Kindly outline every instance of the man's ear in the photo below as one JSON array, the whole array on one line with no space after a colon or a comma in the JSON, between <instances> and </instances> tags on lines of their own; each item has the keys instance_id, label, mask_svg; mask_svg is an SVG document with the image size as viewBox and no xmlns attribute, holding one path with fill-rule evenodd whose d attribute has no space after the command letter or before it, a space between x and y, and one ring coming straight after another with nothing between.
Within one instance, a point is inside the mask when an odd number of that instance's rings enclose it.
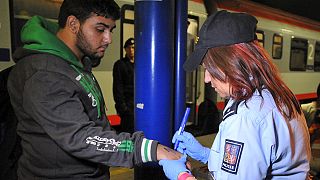
<instances>
[{"instance_id":1,"label":"man's ear","mask_svg":"<svg viewBox=\"0 0 320 180\"><path fill-rule=\"evenodd\" d=\"M68 16L66 24L67 28L70 29L71 32L75 34L78 32L80 26L80 22L79 21L75 16L71 15L72 16Z\"/></svg>"}]
</instances>

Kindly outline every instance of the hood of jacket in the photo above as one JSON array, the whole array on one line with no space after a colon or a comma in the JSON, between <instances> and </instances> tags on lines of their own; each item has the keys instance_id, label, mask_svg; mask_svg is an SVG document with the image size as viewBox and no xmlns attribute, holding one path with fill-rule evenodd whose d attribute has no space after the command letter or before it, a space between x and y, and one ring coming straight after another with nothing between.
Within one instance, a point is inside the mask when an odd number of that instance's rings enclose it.
<instances>
[{"instance_id":1,"label":"hood of jacket","mask_svg":"<svg viewBox=\"0 0 320 180\"><path fill-rule=\"evenodd\" d=\"M83 66L72 51L66 46L64 42L57 38L56 34L59 29L59 27L57 23L47 20L40 16L34 16L24 25L21 31L21 40L24 45L23 48L26 51L20 50L16 51L14 55L15 61L17 61L27 55L37 53L48 53L60 57L65 60L79 68L83 68Z\"/></svg>"}]
</instances>

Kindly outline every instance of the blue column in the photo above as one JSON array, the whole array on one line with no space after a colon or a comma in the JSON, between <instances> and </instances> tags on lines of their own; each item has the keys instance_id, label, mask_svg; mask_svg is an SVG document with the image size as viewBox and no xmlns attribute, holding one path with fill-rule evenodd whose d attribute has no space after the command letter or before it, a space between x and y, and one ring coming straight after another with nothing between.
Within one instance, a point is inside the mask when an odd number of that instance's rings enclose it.
<instances>
[{"instance_id":1,"label":"blue column","mask_svg":"<svg viewBox=\"0 0 320 180\"><path fill-rule=\"evenodd\" d=\"M158 140L162 145L171 146L173 107L173 77L174 55L174 1L170 0L155 1L151 0L146 1L142 0L136 0L135 3L135 126L136 130L145 132L146 138ZM155 163L148 163L136 168L134 174L136 180L145 179L165 179L162 168Z\"/></svg>"},{"instance_id":2,"label":"blue column","mask_svg":"<svg viewBox=\"0 0 320 180\"><path fill-rule=\"evenodd\" d=\"M180 123L182 120L186 107L186 73L183 69L183 64L186 60L187 54L186 47L187 49L187 27L188 11L187 13L188 5L188 0L180 0L176 1L175 10L175 15L176 20L175 27L176 32L175 41L175 75L174 84L175 82L174 88L175 86L174 93L174 132L179 129Z\"/></svg>"},{"instance_id":3,"label":"blue column","mask_svg":"<svg viewBox=\"0 0 320 180\"><path fill-rule=\"evenodd\" d=\"M140 0L135 2L135 106L135 124L136 130L140 130L144 132L147 138L154 139L167 146L171 146L173 103L173 77L174 55L174 1L170 0L154 1L150 0L146 1Z\"/></svg>"}]
</instances>

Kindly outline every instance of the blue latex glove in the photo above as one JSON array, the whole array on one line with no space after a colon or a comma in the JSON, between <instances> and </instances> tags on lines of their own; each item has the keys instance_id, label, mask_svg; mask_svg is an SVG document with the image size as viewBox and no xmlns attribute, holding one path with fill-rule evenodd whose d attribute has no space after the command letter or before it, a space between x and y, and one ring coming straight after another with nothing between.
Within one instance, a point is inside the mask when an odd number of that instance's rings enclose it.
<instances>
[{"instance_id":1,"label":"blue latex glove","mask_svg":"<svg viewBox=\"0 0 320 180\"><path fill-rule=\"evenodd\" d=\"M193 135L187 132L184 132L180 135L177 130L172 140L173 143L177 141L176 140L180 141L177 150L178 151L181 153L186 153L191 157L194 159L195 159L204 163L207 163L210 152L210 149L202 146L195 138Z\"/></svg>"},{"instance_id":2,"label":"blue latex glove","mask_svg":"<svg viewBox=\"0 0 320 180\"><path fill-rule=\"evenodd\" d=\"M188 156L184 155L178 160L161 160L159 161L159 165L163 166L163 170L165 174L170 180L174 180L178 179L178 175L182 172L190 172L186 167L186 161L187 157Z\"/></svg>"}]
</instances>

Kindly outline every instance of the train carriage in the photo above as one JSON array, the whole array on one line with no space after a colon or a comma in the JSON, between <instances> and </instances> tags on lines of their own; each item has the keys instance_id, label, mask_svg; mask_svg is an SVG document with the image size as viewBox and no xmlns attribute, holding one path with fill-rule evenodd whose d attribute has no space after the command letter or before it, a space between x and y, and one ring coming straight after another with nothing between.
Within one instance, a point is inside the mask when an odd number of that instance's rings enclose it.
<instances>
[{"instance_id":1,"label":"train carriage","mask_svg":"<svg viewBox=\"0 0 320 180\"><path fill-rule=\"evenodd\" d=\"M281 72L281 76L289 87L301 102L306 102L316 98L316 88L320 80L320 22L316 22L308 19L277 10L245 0L232 0L218 3L218 8L241 12L247 12L257 17L258 21L257 34L258 39L261 45L264 46ZM4 69L14 64L12 57L12 52L21 45L19 38L19 32L24 23L33 15L41 15L53 21L56 21L62 0L2 0L0 3L0 35L1 39L0 44L0 70ZM117 27L113 34L113 41L106 51L106 55L101 62L100 66L94 69L93 71L101 86L108 109L107 114L114 125L118 124L119 120L114 105L112 90L112 73L113 63L123 55L123 44L126 39L134 36L134 0L116 0L121 8L122 18L117 23ZM187 74L186 91L186 103L193 108L190 123L198 124L196 112L198 105L204 100L205 92L205 86L203 79L203 70L201 67L195 72ZM202 0L188 0L188 19L190 23L188 31L192 38L196 38L197 32L207 17L207 13ZM210 95L221 111L224 104L224 99L220 98L214 91Z\"/></svg>"}]
</instances>

